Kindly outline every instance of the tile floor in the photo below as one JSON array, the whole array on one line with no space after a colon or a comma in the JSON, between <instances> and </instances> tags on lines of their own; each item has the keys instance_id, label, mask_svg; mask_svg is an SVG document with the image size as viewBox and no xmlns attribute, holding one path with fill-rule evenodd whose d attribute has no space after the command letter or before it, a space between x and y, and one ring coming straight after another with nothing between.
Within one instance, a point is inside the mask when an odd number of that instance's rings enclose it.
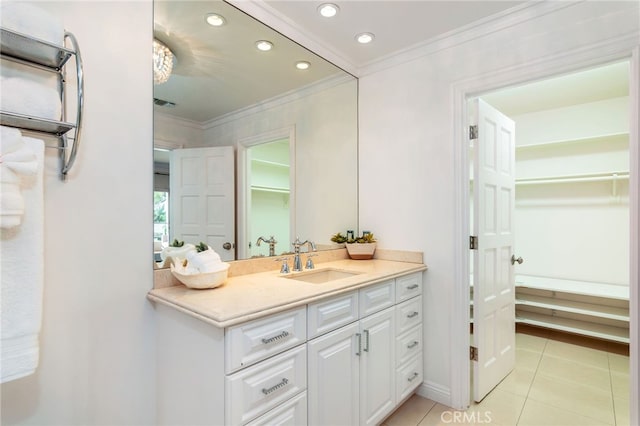
<instances>
[{"instance_id":1,"label":"tile floor","mask_svg":"<svg viewBox=\"0 0 640 426\"><path fill-rule=\"evenodd\" d=\"M541 336L516 333L516 368L480 403L475 403L465 412L457 412L445 406L417 395L413 396L384 421L384 426L417 426L478 424L508 426L518 425L543 426L629 425L629 356L560 341Z\"/></svg>"}]
</instances>

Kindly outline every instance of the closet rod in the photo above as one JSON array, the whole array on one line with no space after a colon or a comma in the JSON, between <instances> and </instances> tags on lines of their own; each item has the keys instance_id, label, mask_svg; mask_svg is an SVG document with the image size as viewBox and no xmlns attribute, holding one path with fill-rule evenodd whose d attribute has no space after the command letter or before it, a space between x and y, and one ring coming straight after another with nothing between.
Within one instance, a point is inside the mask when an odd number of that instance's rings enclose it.
<instances>
[{"instance_id":1,"label":"closet rod","mask_svg":"<svg viewBox=\"0 0 640 426\"><path fill-rule=\"evenodd\" d=\"M561 183L593 182L608 181L615 181L629 178L629 172L614 172L610 173L606 173L585 175L552 176L540 178L516 179L516 185L533 185L538 184Z\"/></svg>"}]
</instances>

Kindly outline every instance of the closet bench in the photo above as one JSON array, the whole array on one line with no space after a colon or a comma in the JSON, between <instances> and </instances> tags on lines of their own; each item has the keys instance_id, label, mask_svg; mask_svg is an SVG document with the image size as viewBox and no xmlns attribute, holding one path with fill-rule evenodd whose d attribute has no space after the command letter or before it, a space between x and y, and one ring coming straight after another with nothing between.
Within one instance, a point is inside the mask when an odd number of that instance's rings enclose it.
<instances>
[{"instance_id":1,"label":"closet bench","mask_svg":"<svg viewBox=\"0 0 640 426\"><path fill-rule=\"evenodd\" d=\"M524 275L517 275L515 280L516 294L516 323L532 325L621 343L629 343L629 286Z\"/></svg>"}]
</instances>

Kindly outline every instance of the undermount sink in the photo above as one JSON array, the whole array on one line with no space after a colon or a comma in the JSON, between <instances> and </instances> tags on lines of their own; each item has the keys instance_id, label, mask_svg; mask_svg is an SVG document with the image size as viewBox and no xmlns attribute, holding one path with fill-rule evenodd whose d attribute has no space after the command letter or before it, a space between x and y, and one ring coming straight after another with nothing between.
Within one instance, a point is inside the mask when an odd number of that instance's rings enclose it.
<instances>
[{"instance_id":1,"label":"undermount sink","mask_svg":"<svg viewBox=\"0 0 640 426\"><path fill-rule=\"evenodd\" d=\"M315 270L305 272L297 273L285 277L285 278L310 283L319 284L350 277L356 275L361 274L361 272L356 272L340 269L329 268L325 269Z\"/></svg>"}]
</instances>

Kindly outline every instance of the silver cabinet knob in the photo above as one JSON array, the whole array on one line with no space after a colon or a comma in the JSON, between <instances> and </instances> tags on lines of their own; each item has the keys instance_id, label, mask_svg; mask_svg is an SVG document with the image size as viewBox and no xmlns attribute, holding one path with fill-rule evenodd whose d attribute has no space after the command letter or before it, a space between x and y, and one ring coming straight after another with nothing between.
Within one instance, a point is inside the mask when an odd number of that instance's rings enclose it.
<instances>
[{"instance_id":1,"label":"silver cabinet knob","mask_svg":"<svg viewBox=\"0 0 640 426\"><path fill-rule=\"evenodd\" d=\"M517 262L518 264L522 264L524 260L523 261L522 257L515 258L515 255L512 255L511 260L512 265L513 265Z\"/></svg>"},{"instance_id":2,"label":"silver cabinet knob","mask_svg":"<svg viewBox=\"0 0 640 426\"><path fill-rule=\"evenodd\" d=\"M226 242L221 246L226 250L230 250L232 248L232 244L230 242Z\"/></svg>"}]
</instances>

